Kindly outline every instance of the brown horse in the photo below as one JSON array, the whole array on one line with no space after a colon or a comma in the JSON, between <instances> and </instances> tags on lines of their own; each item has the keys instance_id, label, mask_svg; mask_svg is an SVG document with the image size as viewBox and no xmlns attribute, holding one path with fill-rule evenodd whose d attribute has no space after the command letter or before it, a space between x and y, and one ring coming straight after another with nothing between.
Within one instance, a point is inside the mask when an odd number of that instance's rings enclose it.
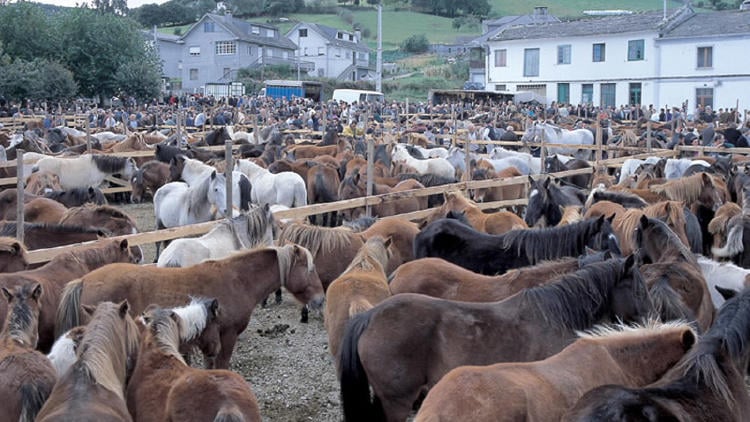
<instances>
[{"instance_id":1,"label":"brown horse","mask_svg":"<svg viewBox=\"0 0 750 422\"><path fill-rule=\"evenodd\" d=\"M471 193L473 200L477 202L489 202L520 199L527 197L526 186L524 183L511 185L474 189ZM477 168L472 172L472 180L480 180L501 179L521 176L523 175L516 167L509 167L498 172L495 172L494 169Z\"/></svg>"},{"instance_id":2,"label":"brown horse","mask_svg":"<svg viewBox=\"0 0 750 422\"><path fill-rule=\"evenodd\" d=\"M44 289L37 283L29 283L10 289L3 287L2 291L7 302L8 308L0 339L0 365L2 377L0 384L0 411L4 420L29 422L33 421L52 390L56 380L56 371L46 356L35 350L37 339L37 325L39 313L39 300Z\"/></svg>"},{"instance_id":3,"label":"brown horse","mask_svg":"<svg viewBox=\"0 0 750 422\"><path fill-rule=\"evenodd\" d=\"M388 262L389 256L390 239L384 240L380 237L372 237L364 244L343 274L331 283L326 293L325 325L328 336L329 351L336 362L339 355L339 347L347 321L354 315L370 309L375 305L391 295L386 277L385 268Z\"/></svg>"},{"instance_id":4,"label":"brown horse","mask_svg":"<svg viewBox=\"0 0 750 422\"><path fill-rule=\"evenodd\" d=\"M162 186L168 182L170 174L170 168L169 164L154 160L152 160L143 164L135 173L131 180L131 194L130 201L136 203L140 203L146 194L150 194L152 198L154 193Z\"/></svg>"},{"instance_id":5,"label":"brown horse","mask_svg":"<svg viewBox=\"0 0 750 422\"><path fill-rule=\"evenodd\" d=\"M620 243L621 250L624 256L634 252L636 247L636 230L643 216L662 219L677 236L684 245L689 247L689 243L686 232L686 223L683 204L675 201L662 201L649 206L643 209L638 209L630 208L616 214L612 224L614 230Z\"/></svg>"},{"instance_id":6,"label":"brown horse","mask_svg":"<svg viewBox=\"0 0 750 422\"><path fill-rule=\"evenodd\" d=\"M415 422L431 422L455 420L488 421L519 421L523 420L558 421L571 406L588 390L606 384L619 384L630 387L640 387L656 381L682 358L696 341L696 335L687 323L650 323L644 327L632 326L597 327L589 333L579 334L580 339L553 356L541 361L525 363L500 363L488 366L462 366L451 371L442 378L428 394L417 415Z\"/></svg>"},{"instance_id":7,"label":"brown horse","mask_svg":"<svg viewBox=\"0 0 750 422\"><path fill-rule=\"evenodd\" d=\"M403 218L396 216L392 216L379 219L368 228L360 233L364 239L369 239L376 236L386 239L391 238L391 254L385 269L386 274L389 274L396 270L399 266L406 262L414 260L414 240L419 232L419 228L417 224Z\"/></svg>"},{"instance_id":8,"label":"brown horse","mask_svg":"<svg viewBox=\"0 0 750 422\"><path fill-rule=\"evenodd\" d=\"M179 351L180 345L199 333L192 327L203 322L202 314L196 321L192 313L180 314L172 310L155 307L145 312L142 317L145 325L136 366L127 388L128 409L135 420L143 422L180 421L221 421L228 420L261 421L257 401L247 382L238 374L225 370L203 370L192 368L186 363Z\"/></svg>"},{"instance_id":9,"label":"brown horse","mask_svg":"<svg viewBox=\"0 0 750 422\"><path fill-rule=\"evenodd\" d=\"M426 220L425 225L444 217L451 211L463 214L474 229L489 234L497 235L506 233L511 230L528 228L524 220L513 213L506 211L500 211L493 213L484 213L475 203L463 196L462 192L456 191L444 193L444 203L431 214Z\"/></svg>"},{"instance_id":10,"label":"brown horse","mask_svg":"<svg viewBox=\"0 0 750 422\"><path fill-rule=\"evenodd\" d=\"M338 200L338 188L340 181L338 170L328 165L321 164L313 166L309 169L306 184L308 199L308 204L330 203ZM323 213L321 220L321 224L325 226L334 226L336 222L336 212Z\"/></svg>"},{"instance_id":11,"label":"brown horse","mask_svg":"<svg viewBox=\"0 0 750 422\"><path fill-rule=\"evenodd\" d=\"M24 205L24 221L30 223L53 224L57 224L68 209L66 206L54 200L42 197L33 199ZM7 220L15 220L15 217L11 218Z\"/></svg>"},{"instance_id":12,"label":"brown horse","mask_svg":"<svg viewBox=\"0 0 750 422\"><path fill-rule=\"evenodd\" d=\"M298 244L308 249L313 257L314 263L324 289L327 289L331 282L343 273L365 241L360 233L356 233L345 227L327 228L319 227L306 224L292 223L283 228L277 240L277 245L284 245L288 243Z\"/></svg>"},{"instance_id":13,"label":"brown horse","mask_svg":"<svg viewBox=\"0 0 750 422\"><path fill-rule=\"evenodd\" d=\"M244 331L256 304L280 287L284 287L300 301L310 305L315 309L321 309L324 297L323 290L309 251L297 245L289 245L278 248L262 248L238 253L226 259L205 262L186 268L169 268L147 267L130 264L114 264L103 267L67 284L58 311L56 328L58 332L63 332L80 324L81 317L77 303L92 304L111 299L126 299L131 303L135 313L139 313L152 303L161 306L173 306L183 304L192 296L215 297L222 305L223 310L218 317L221 328L221 350L216 358L214 367L227 369L238 335Z\"/></svg>"},{"instance_id":14,"label":"brown horse","mask_svg":"<svg viewBox=\"0 0 750 422\"><path fill-rule=\"evenodd\" d=\"M427 207L427 196L420 197L407 197L400 199L392 199L385 202L378 203L371 208L373 216L383 217L426 209ZM343 200L362 197L365 197L367 192L365 180L360 178L359 170L355 170L352 176L344 178L339 185L338 194L339 200ZM373 195L404 191L416 189L424 189L423 185L417 181L412 179L408 179L399 183L392 188L387 185L373 184ZM363 216L365 212L365 207L357 207L340 211L345 219L351 221Z\"/></svg>"},{"instance_id":15,"label":"brown horse","mask_svg":"<svg viewBox=\"0 0 750 422\"><path fill-rule=\"evenodd\" d=\"M571 224L584 220L581 212L582 207L577 205L571 205L567 206L561 206L561 212L562 214L561 219L557 226L562 226Z\"/></svg>"},{"instance_id":16,"label":"brown horse","mask_svg":"<svg viewBox=\"0 0 750 422\"><path fill-rule=\"evenodd\" d=\"M77 362L57 382L49 398L40 411L36 421L41 422L59 422L76 420L91 421L131 421L125 401L124 390L129 368L136 358L138 349L138 329L128 312L129 306L127 300L118 304L103 302L97 306L92 319L86 329L79 349Z\"/></svg>"},{"instance_id":17,"label":"brown horse","mask_svg":"<svg viewBox=\"0 0 750 422\"><path fill-rule=\"evenodd\" d=\"M110 240L96 244L76 248L68 252L59 254L43 266L36 269L9 274L0 274L0 287L11 288L32 282L39 283L43 288L45 293L40 302L39 333L39 350L48 351L55 339L55 316L63 289L66 283L105 265L118 262L130 263L136 262L136 258L131 254L127 240ZM4 304L0 303L0 315L5 315Z\"/></svg>"},{"instance_id":18,"label":"brown horse","mask_svg":"<svg viewBox=\"0 0 750 422\"><path fill-rule=\"evenodd\" d=\"M629 191L640 196L646 201L650 203L654 203L666 200L675 201L679 201L689 208L695 205L701 205L709 209L715 210L725 202L728 195L726 188L716 183L715 179L710 175L706 173L699 173L694 175L670 181L660 185L653 185L646 189L636 189Z\"/></svg>"},{"instance_id":19,"label":"brown horse","mask_svg":"<svg viewBox=\"0 0 750 422\"><path fill-rule=\"evenodd\" d=\"M24 223L24 241L28 250L50 248L65 245L85 242L109 236L110 234L107 230L100 228L93 228L77 226L68 226L56 224L48 224ZM0 236L14 236L16 232L16 221L6 222L0 222Z\"/></svg>"},{"instance_id":20,"label":"brown horse","mask_svg":"<svg viewBox=\"0 0 750 422\"><path fill-rule=\"evenodd\" d=\"M295 159L299 159L303 158L310 159L314 158L320 155L326 155L335 156L344 152L351 147L345 139L340 139L336 145L325 146L309 145L294 145L287 147L285 152L289 155L293 156Z\"/></svg>"},{"instance_id":21,"label":"brown horse","mask_svg":"<svg viewBox=\"0 0 750 422\"><path fill-rule=\"evenodd\" d=\"M565 258L536 265L510 270L504 274L496 276L489 276L475 273L464 268L439 258L423 258L404 264L397 269L390 278L390 289L392 294L405 293L418 293L442 299L470 302L492 302L502 300L527 288L551 282L565 274L578 270L582 266L577 258Z\"/></svg>"},{"instance_id":22,"label":"brown horse","mask_svg":"<svg viewBox=\"0 0 750 422\"><path fill-rule=\"evenodd\" d=\"M26 247L16 239L12 237L2 236L0 239L0 273L12 273L25 270L29 266L26 255Z\"/></svg>"},{"instance_id":23,"label":"brown horse","mask_svg":"<svg viewBox=\"0 0 750 422\"><path fill-rule=\"evenodd\" d=\"M575 339L575 332L590 328L595 324L620 319L629 322L645 316L650 309L648 292L632 256L627 259L614 259L591 264L576 272L562 277L554 283L529 289L500 302L484 303L453 302L415 294L401 294L390 297L369 311L356 315L350 320L343 338L340 360L340 374L344 416L347 421L363 420L367 416L382 414L389 421L404 421L418 398L451 369L464 365L486 365L500 362L540 360L557 353ZM370 385L374 393L375 403L371 400Z\"/></svg>"},{"instance_id":24,"label":"brown horse","mask_svg":"<svg viewBox=\"0 0 750 422\"><path fill-rule=\"evenodd\" d=\"M726 243L729 230L730 222L734 217L742 214L742 208L738 205L732 202L727 202L720 207L716 212L714 218L709 222L708 231L713 237L713 247L719 249Z\"/></svg>"},{"instance_id":25,"label":"brown horse","mask_svg":"<svg viewBox=\"0 0 750 422\"><path fill-rule=\"evenodd\" d=\"M48 190L63 190L57 175L47 171L39 171L31 174L26 180L24 189L26 193L37 195L43 195Z\"/></svg>"},{"instance_id":26,"label":"brown horse","mask_svg":"<svg viewBox=\"0 0 750 422\"><path fill-rule=\"evenodd\" d=\"M134 234L139 232L134 220L128 215L117 208L107 205L84 204L83 206L71 208L65 212L59 221L59 224L67 226L95 227L104 229L114 236ZM143 256L143 252L140 246L131 247L133 255L137 258L137 262L142 262Z\"/></svg>"}]
</instances>

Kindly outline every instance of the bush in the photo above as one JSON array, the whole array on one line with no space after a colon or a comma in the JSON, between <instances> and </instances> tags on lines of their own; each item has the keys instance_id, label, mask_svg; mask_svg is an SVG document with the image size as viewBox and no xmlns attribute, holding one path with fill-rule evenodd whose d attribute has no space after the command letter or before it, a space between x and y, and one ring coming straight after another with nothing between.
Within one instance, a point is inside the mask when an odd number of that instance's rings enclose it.
<instances>
[{"instance_id":1,"label":"bush","mask_svg":"<svg viewBox=\"0 0 750 422\"><path fill-rule=\"evenodd\" d=\"M413 35L405 40L399 45L401 49L407 52L414 53L423 53L428 51L430 46L427 38L423 33L418 35Z\"/></svg>"}]
</instances>

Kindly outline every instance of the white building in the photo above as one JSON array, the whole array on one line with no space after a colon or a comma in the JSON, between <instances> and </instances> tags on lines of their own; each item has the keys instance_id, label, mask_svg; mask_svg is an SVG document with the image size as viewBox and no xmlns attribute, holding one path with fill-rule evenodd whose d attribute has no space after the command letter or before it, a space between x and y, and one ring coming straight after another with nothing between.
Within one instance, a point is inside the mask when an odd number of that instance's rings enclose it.
<instances>
[{"instance_id":1,"label":"white building","mask_svg":"<svg viewBox=\"0 0 750 422\"><path fill-rule=\"evenodd\" d=\"M561 103L591 103L602 106L618 106L622 104L652 104L656 107L678 106L687 101L689 111L699 103L717 108L735 107L738 99L742 108L750 108L750 56L746 52L750 43L750 11L729 11L697 14L687 5L670 14L665 21L661 12L639 13L506 28L488 40L486 89L500 91L533 91Z\"/></svg>"}]
</instances>

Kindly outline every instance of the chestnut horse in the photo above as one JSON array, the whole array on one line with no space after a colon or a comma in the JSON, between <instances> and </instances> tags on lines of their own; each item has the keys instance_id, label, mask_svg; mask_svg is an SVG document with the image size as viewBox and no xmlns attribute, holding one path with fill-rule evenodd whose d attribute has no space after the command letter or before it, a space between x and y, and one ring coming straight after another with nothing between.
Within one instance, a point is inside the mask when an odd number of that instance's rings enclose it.
<instances>
[{"instance_id":1,"label":"chestnut horse","mask_svg":"<svg viewBox=\"0 0 750 422\"><path fill-rule=\"evenodd\" d=\"M388 262L389 255L390 238L384 240L380 237L372 237L364 244L343 274L331 283L326 293L325 320L325 325L328 336L329 351L336 362L339 355L339 347L345 326L350 317L370 309L375 305L391 295L384 269Z\"/></svg>"},{"instance_id":2,"label":"chestnut horse","mask_svg":"<svg viewBox=\"0 0 750 422\"><path fill-rule=\"evenodd\" d=\"M0 364L2 380L0 384L0 412L4 420L29 422L33 421L52 390L56 380L56 372L50 361L42 354L35 350L37 339L37 325L39 313L39 301L44 289L37 283L28 283L9 289L2 287L2 293L7 301L8 308L0 339Z\"/></svg>"},{"instance_id":3,"label":"chestnut horse","mask_svg":"<svg viewBox=\"0 0 750 422\"><path fill-rule=\"evenodd\" d=\"M525 183L518 183L518 184L502 186L474 189L471 193L473 199L477 202L490 202L508 200L521 199L526 198L526 187ZM515 167L509 167L498 172L494 172L494 168L490 169L484 168L475 168L472 174L472 180L481 180L500 179L523 176L523 174Z\"/></svg>"},{"instance_id":4,"label":"chestnut horse","mask_svg":"<svg viewBox=\"0 0 750 422\"><path fill-rule=\"evenodd\" d=\"M36 422L59 422L76 420L91 421L131 421L125 401L124 392L126 380L131 365L136 359L138 348L138 330L129 313L129 306L127 300L117 304L106 302L100 303L96 308L91 321L87 326L79 350L77 361L58 381L38 415Z\"/></svg>"},{"instance_id":5,"label":"chestnut horse","mask_svg":"<svg viewBox=\"0 0 750 422\"><path fill-rule=\"evenodd\" d=\"M645 415L654 421L750 421L750 399L745 382L750 356L750 289L745 289L742 293L726 302L709 331L703 335L687 355L661 379L643 388L631 388L614 385L599 387L586 393L564 417L563 421L620 421L645 420Z\"/></svg>"},{"instance_id":6,"label":"chestnut horse","mask_svg":"<svg viewBox=\"0 0 750 422\"><path fill-rule=\"evenodd\" d=\"M619 384L630 387L640 387L656 381L682 358L696 341L696 335L687 323L651 323L643 327L618 325L613 327L596 327L591 332L579 334L579 339L558 353L542 361L525 363L500 363L488 366L463 366L450 371L429 392L414 422L430 422L454 420L489 421L519 421L523 420L558 421L571 406L589 389L608 384ZM595 362L595 370L591 365Z\"/></svg>"},{"instance_id":7,"label":"chestnut horse","mask_svg":"<svg viewBox=\"0 0 750 422\"><path fill-rule=\"evenodd\" d=\"M426 219L426 225L440 218L445 218L449 211L453 211L463 213L473 228L480 232L496 235L500 235L512 230L528 228L527 224L522 219L512 212L504 211L500 211L493 213L485 213L474 203L470 200L464 197L462 193L458 191L453 191L444 193L445 202L438 208Z\"/></svg>"},{"instance_id":8,"label":"chestnut horse","mask_svg":"<svg viewBox=\"0 0 750 422\"><path fill-rule=\"evenodd\" d=\"M342 343L340 362L340 380L345 421L358 421L373 415L383 415L387 421L402 421L406 419L415 402L451 369L464 365L486 365L500 362L537 360L546 358L558 352L575 340L575 332L590 328L595 324L619 319L629 322L643 318L650 310L650 298L633 256L626 259L614 259L589 265L578 271L564 276L552 284L531 288L500 302L484 303L453 302L414 294L399 294L385 300L371 310L354 316L347 326ZM374 393L375 403L371 400L370 385Z\"/></svg>"},{"instance_id":9,"label":"chestnut horse","mask_svg":"<svg viewBox=\"0 0 750 422\"><path fill-rule=\"evenodd\" d=\"M78 247L58 255L43 266L36 269L9 274L0 274L0 286L9 288L33 282L39 283L43 288L45 293L40 302L39 331L38 349L45 351L49 350L55 339L55 316L63 289L66 283L105 265L118 262L127 262L134 263L137 259L131 253L127 240L108 240L97 244ZM6 311L4 303L0 303L0 315L5 315Z\"/></svg>"},{"instance_id":10,"label":"chestnut horse","mask_svg":"<svg viewBox=\"0 0 750 422\"><path fill-rule=\"evenodd\" d=\"M375 236L391 239L390 256L388 263L385 269L386 274L389 274L396 270L399 266L406 262L414 260L414 241L419 231L418 225L404 218L396 216L392 216L379 219L373 223L370 227L360 233L364 239L369 239Z\"/></svg>"},{"instance_id":11,"label":"chestnut horse","mask_svg":"<svg viewBox=\"0 0 750 422\"><path fill-rule=\"evenodd\" d=\"M178 313L171 309L156 308L148 309L141 317L145 324L137 363L127 388L128 409L135 420L142 422L181 421L226 421L230 420L261 421L257 401L247 382L240 375L227 370L204 370L192 368L186 363L179 351L181 344L200 334L201 327L205 322L205 316L200 313L190 312Z\"/></svg>"},{"instance_id":12,"label":"chestnut horse","mask_svg":"<svg viewBox=\"0 0 750 422\"><path fill-rule=\"evenodd\" d=\"M24 270L28 268L28 263L26 255L27 251L23 244L13 237L1 236L0 239L0 273L11 273Z\"/></svg>"},{"instance_id":13,"label":"chestnut horse","mask_svg":"<svg viewBox=\"0 0 750 422\"><path fill-rule=\"evenodd\" d=\"M24 241L28 250L50 248L65 245L85 242L109 236L109 232L102 228L94 228L78 226L68 226L57 224L48 224L24 223ZM15 236L16 230L16 221L5 222L0 222L0 236Z\"/></svg>"},{"instance_id":14,"label":"chestnut horse","mask_svg":"<svg viewBox=\"0 0 750 422\"><path fill-rule=\"evenodd\" d=\"M187 268L168 268L148 267L129 264L112 264L98 269L66 285L57 315L57 332L63 332L80 324L81 315L77 304L94 304L102 301L127 299L132 305L134 313L141 313L150 303L162 306L182 305L192 296L212 297L217 299L224 309L218 318L221 329L221 350L216 358L214 367L227 369L238 335L244 331L256 304L280 287L284 287L300 301L309 304L315 309L319 309L324 301L323 291L310 252L296 244L277 248L263 248L240 252L222 260L206 261Z\"/></svg>"},{"instance_id":15,"label":"chestnut horse","mask_svg":"<svg viewBox=\"0 0 750 422\"><path fill-rule=\"evenodd\" d=\"M147 193L152 197L158 189L169 181L170 173L170 168L169 164L154 160L145 163L137 170L131 180L131 194L130 201L139 204Z\"/></svg>"},{"instance_id":16,"label":"chestnut horse","mask_svg":"<svg viewBox=\"0 0 750 422\"><path fill-rule=\"evenodd\" d=\"M35 223L57 224L68 209L66 206L54 200L42 197L32 199L32 200L24 204L24 222ZM15 220L15 217L11 218L7 220Z\"/></svg>"},{"instance_id":17,"label":"chestnut horse","mask_svg":"<svg viewBox=\"0 0 750 422\"><path fill-rule=\"evenodd\" d=\"M93 227L102 228L106 230L114 236L134 234L139 232L134 220L124 212L114 207L107 205L86 204L82 206L71 208L65 212L59 221L59 224L70 226ZM131 247L133 255L137 258L137 262L142 262L143 252L140 246Z\"/></svg>"},{"instance_id":18,"label":"chestnut horse","mask_svg":"<svg viewBox=\"0 0 750 422\"><path fill-rule=\"evenodd\" d=\"M427 197L424 196L420 197L406 197L399 199L390 199L372 206L372 215L382 217L422 210L427 208ZM343 200L362 197L367 195L365 179L361 179L359 171L355 170L352 175L343 179L339 185L338 194L339 200ZM373 184L373 195L404 191L416 189L424 189L423 185L417 181L412 179L408 179L399 183L392 188L387 185ZM365 207L357 207L340 211L345 220L351 221L363 216L365 212Z\"/></svg>"}]
</instances>

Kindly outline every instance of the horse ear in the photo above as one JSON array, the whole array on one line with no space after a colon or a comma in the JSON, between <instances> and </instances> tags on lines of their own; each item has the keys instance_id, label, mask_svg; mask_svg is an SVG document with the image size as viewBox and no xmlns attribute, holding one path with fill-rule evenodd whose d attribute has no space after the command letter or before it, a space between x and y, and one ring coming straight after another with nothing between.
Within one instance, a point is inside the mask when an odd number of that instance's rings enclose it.
<instances>
[{"instance_id":1,"label":"horse ear","mask_svg":"<svg viewBox=\"0 0 750 422\"><path fill-rule=\"evenodd\" d=\"M213 297L206 305L207 311L209 316L213 319L217 318L219 313L219 304L218 299L214 298Z\"/></svg>"},{"instance_id":2,"label":"horse ear","mask_svg":"<svg viewBox=\"0 0 750 422\"><path fill-rule=\"evenodd\" d=\"M687 351L695 344L697 339L693 330L688 328L682 333L681 342L685 351Z\"/></svg>"},{"instance_id":3,"label":"horse ear","mask_svg":"<svg viewBox=\"0 0 750 422\"><path fill-rule=\"evenodd\" d=\"M610 224L612 224L614 219L616 215L616 213L613 213L608 217L606 219Z\"/></svg>"},{"instance_id":4,"label":"horse ear","mask_svg":"<svg viewBox=\"0 0 750 422\"><path fill-rule=\"evenodd\" d=\"M215 180L217 175L217 174L216 170L213 170L211 174L211 180Z\"/></svg>"},{"instance_id":5,"label":"horse ear","mask_svg":"<svg viewBox=\"0 0 750 422\"><path fill-rule=\"evenodd\" d=\"M92 317L96 309L96 307L91 305L87 305L83 304L85 305L81 305L81 309L87 316Z\"/></svg>"},{"instance_id":6,"label":"horse ear","mask_svg":"<svg viewBox=\"0 0 750 422\"><path fill-rule=\"evenodd\" d=\"M119 245L121 250L123 250L123 251L129 248L129 244L127 239L122 239Z\"/></svg>"},{"instance_id":7,"label":"horse ear","mask_svg":"<svg viewBox=\"0 0 750 422\"><path fill-rule=\"evenodd\" d=\"M124 300L118 305L118 309L119 315L121 318L125 318L130 308L127 300L128 299Z\"/></svg>"},{"instance_id":8,"label":"horse ear","mask_svg":"<svg viewBox=\"0 0 750 422\"><path fill-rule=\"evenodd\" d=\"M41 284L37 283L32 288L31 298L37 301L38 301L41 296L42 296L43 290Z\"/></svg>"},{"instance_id":9,"label":"horse ear","mask_svg":"<svg viewBox=\"0 0 750 422\"><path fill-rule=\"evenodd\" d=\"M389 236L385 239L384 243L384 247L387 249L389 248L392 243L392 238L393 237Z\"/></svg>"},{"instance_id":10,"label":"horse ear","mask_svg":"<svg viewBox=\"0 0 750 422\"><path fill-rule=\"evenodd\" d=\"M713 287L721 294L721 296L726 300L728 300L736 296L738 292L732 289L723 288L723 287L717 285Z\"/></svg>"},{"instance_id":11,"label":"horse ear","mask_svg":"<svg viewBox=\"0 0 750 422\"><path fill-rule=\"evenodd\" d=\"M2 292L7 301L9 302L12 300L13 296L13 295L6 287L2 287Z\"/></svg>"},{"instance_id":12,"label":"horse ear","mask_svg":"<svg viewBox=\"0 0 750 422\"><path fill-rule=\"evenodd\" d=\"M649 224L648 218L645 214L641 216L639 221L640 227L644 228L648 226Z\"/></svg>"},{"instance_id":13,"label":"horse ear","mask_svg":"<svg viewBox=\"0 0 750 422\"><path fill-rule=\"evenodd\" d=\"M94 188L90 186L88 189L88 193L91 195L93 195L95 193Z\"/></svg>"},{"instance_id":14,"label":"horse ear","mask_svg":"<svg viewBox=\"0 0 750 422\"><path fill-rule=\"evenodd\" d=\"M712 184L713 181L708 173L704 172L701 173L702 180L704 184Z\"/></svg>"},{"instance_id":15,"label":"horse ear","mask_svg":"<svg viewBox=\"0 0 750 422\"><path fill-rule=\"evenodd\" d=\"M548 177L544 180L543 185L543 186L545 189L548 188L549 185L551 181L551 179L552 178Z\"/></svg>"},{"instance_id":16,"label":"horse ear","mask_svg":"<svg viewBox=\"0 0 750 422\"><path fill-rule=\"evenodd\" d=\"M20 255L20 254L23 249L21 243L16 241L12 243L11 247L14 255Z\"/></svg>"},{"instance_id":17,"label":"horse ear","mask_svg":"<svg viewBox=\"0 0 750 422\"><path fill-rule=\"evenodd\" d=\"M626 259L625 263L623 267L623 273L625 274L631 271L631 269L635 266L636 262L636 259L635 254L630 254Z\"/></svg>"},{"instance_id":18,"label":"horse ear","mask_svg":"<svg viewBox=\"0 0 750 422\"><path fill-rule=\"evenodd\" d=\"M354 175L353 173L352 177L354 184L358 185L360 180L360 175L358 170L355 170Z\"/></svg>"}]
</instances>

